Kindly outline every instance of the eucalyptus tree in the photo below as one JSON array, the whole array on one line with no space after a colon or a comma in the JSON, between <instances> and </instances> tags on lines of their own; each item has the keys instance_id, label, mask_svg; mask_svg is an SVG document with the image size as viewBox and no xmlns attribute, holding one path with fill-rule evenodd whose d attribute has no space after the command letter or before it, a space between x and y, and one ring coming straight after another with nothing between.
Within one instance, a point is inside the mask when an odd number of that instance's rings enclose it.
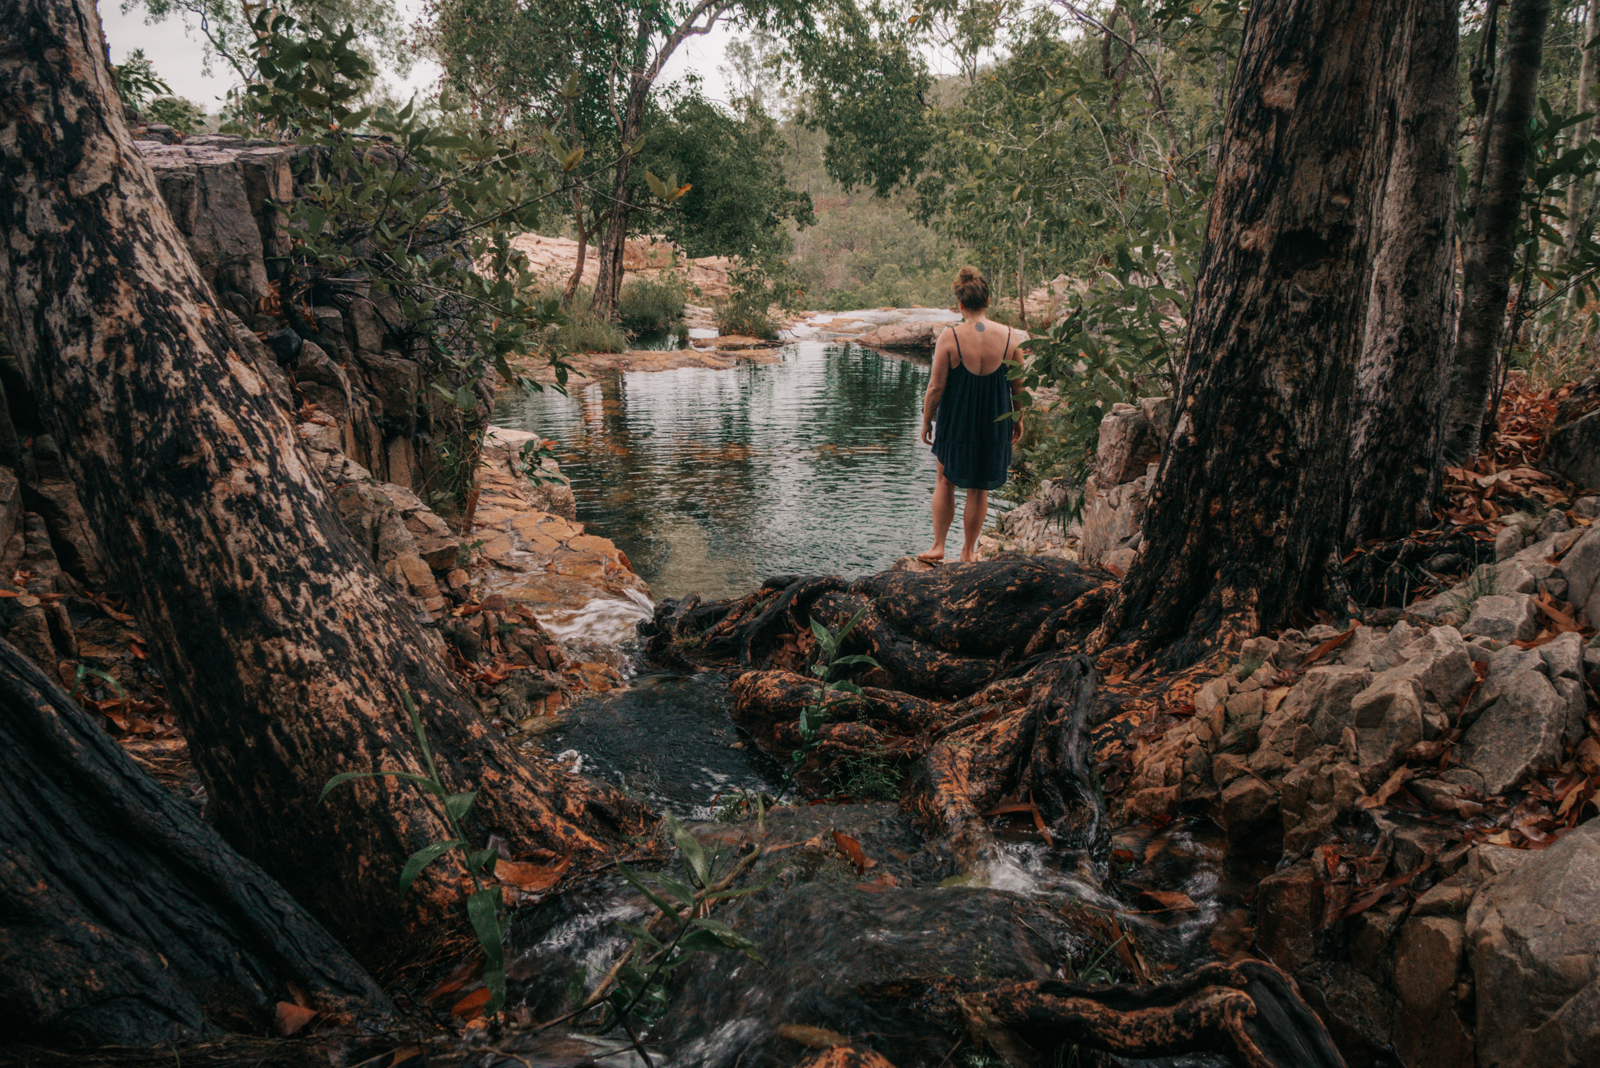
<instances>
[{"instance_id":1,"label":"eucalyptus tree","mask_svg":"<svg viewBox=\"0 0 1600 1068\"><path fill-rule=\"evenodd\" d=\"M143 9L150 23L179 20L187 30L198 31L204 43L203 57L207 72L219 60L244 84L254 80L258 35L253 25L263 8L275 8L304 22L316 15L332 25L352 25L362 48L383 61L385 66L404 75L409 69L411 52L404 46L400 14L393 0L273 0L257 4L247 0L122 0L121 10L125 13Z\"/></svg>"},{"instance_id":2,"label":"eucalyptus tree","mask_svg":"<svg viewBox=\"0 0 1600 1068\"><path fill-rule=\"evenodd\" d=\"M649 819L643 807L613 790L572 777L545 757L521 754L486 724L439 651L350 538L286 411L274 403L192 257L122 119L90 0L0 0L13 32L0 45L0 231L0 327L64 459L115 580L146 637L221 831L231 845L264 868L366 963L383 962L397 950L396 934L446 939L459 903L460 865L434 864L405 896L397 878L411 853L455 836L436 804L409 783L369 779L318 804L322 786L336 773L393 770L418 778L436 773L453 794L477 788L470 829L503 837L511 850L597 858ZM433 746L430 757L419 752L403 706L413 700Z\"/></svg>"},{"instance_id":3,"label":"eucalyptus tree","mask_svg":"<svg viewBox=\"0 0 1600 1068\"><path fill-rule=\"evenodd\" d=\"M507 123L524 123L544 129L559 146L565 169L584 165L592 181L588 213L599 235L595 307L614 314L621 284L625 240L639 202L629 184L642 151L650 107L664 67L685 41L725 24L805 34L815 30L817 7L799 0L616 0L592 4L576 0L429 0L425 37L445 67L447 84ZM650 190L669 197L683 189L667 187L651 172Z\"/></svg>"},{"instance_id":4,"label":"eucalyptus tree","mask_svg":"<svg viewBox=\"0 0 1600 1068\"><path fill-rule=\"evenodd\" d=\"M1395 143L1394 114L1406 73L1445 25L1431 5L1448 0L1258 0L1250 6L1230 96L1217 176L1189 321L1172 434L1151 493L1138 554L1090 644L1119 657L1181 665L1282 623L1293 607L1342 606L1336 572L1358 358L1371 298L1371 257L1382 233L1383 189Z\"/></svg>"},{"instance_id":5,"label":"eucalyptus tree","mask_svg":"<svg viewBox=\"0 0 1600 1068\"><path fill-rule=\"evenodd\" d=\"M1462 291L1445 450L1456 461L1469 460L1478 450L1492 384L1492 373L1505 325L1505 314L1516 257L1516 240L1529 158L1529 127L1537 109L1539 75L1552 0L1509 0L1502 30L1496 25L1500 5L1491 1L1485 47L1492 72L1479 83L1485 96L1474 171L1466 208L1470 218L1461 253ZM1504 33L1504 49L1496 54L1495 37Z\"/></svg>"}]
</instances>

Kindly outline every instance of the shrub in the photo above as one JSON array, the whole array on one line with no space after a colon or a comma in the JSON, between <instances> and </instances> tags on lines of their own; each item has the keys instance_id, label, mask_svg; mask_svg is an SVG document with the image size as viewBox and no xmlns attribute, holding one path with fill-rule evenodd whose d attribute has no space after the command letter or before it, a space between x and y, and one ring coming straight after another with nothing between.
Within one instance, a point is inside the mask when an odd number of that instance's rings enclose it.
<instances>
[{"instance_id":1,"label":"shrub","mask_svg":"<svg viewBox=\"0 0 1600 1068\"><path fill-rule=\"evenodd\" d=\"M620 290L619 315L623 328L635 334L658 334L667 332L683 317L687 302L687 285L681 278L673 274L663 274L655 278L637 278L627 281Z\"/></svg>"},{"instance_id":2,"label":"shrub","mask_svg":"<svg viewBox=\"0 0 1600 1068\"><path fill-rule=\"evenodd\" d=\"M152 122L164 124L172 127L180 133L186 135L202 131L206 121L205 112L200 106L185 98L170 96L163 96L152 101L145 110L146 117Z\"/></svg>"},{"instance_id":3,"label":"shrub","mask_svg":"<svg viewBox=\"0 0 1600 1068\"><path fill-rule=\"evenodd\" d=\"M719 333L726 335L737 335L773 341L778 337L776 327L765 305L749 298L735 297L717 305L714 314Z\"/></svg>"},{"instance_id":4,"label":"shrub","mask_svg":"<svg viewBox=\"0 0 1600 1068\"><path fill-rule=\"evenodd\" d=\"M627 346L627 337L622 328L607 317L592 311L592 287L579 286L567 311L567 321L560 326L555 335L556 344L563 350L570 352L623 352Z\"/></svg>"}]
</instances>

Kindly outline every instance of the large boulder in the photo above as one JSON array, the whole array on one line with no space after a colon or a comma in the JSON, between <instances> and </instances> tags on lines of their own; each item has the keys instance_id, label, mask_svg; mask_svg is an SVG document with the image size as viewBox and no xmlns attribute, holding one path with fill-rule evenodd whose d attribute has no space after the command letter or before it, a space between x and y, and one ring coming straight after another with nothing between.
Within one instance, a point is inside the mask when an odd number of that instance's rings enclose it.
<instances>
[{"instance_id":1,"label":"large boulder","mask_svg":"<svg viewBox=\"0 0 1600 1068\"><path fill-rule=\"evenodd\" d=\"M1583 728L1585 704L1579 676L1582 670L1582 646L1577 634L1569 634L1537 650L1508 647L1492 654L1485 682L1466 709L1463 722L1471 722L1461 742L1461 767L1482 777L1486 794L1503 793L1539 767L1560 765L1565 746L1576 739Z\"/></svg>"},{"instance_id":2,"label":"large boulder","mask_svg":"<svg viewBox=\"0 0 1600 1068\"><path fill-rule=\"evenodd\" d=\"M1465 930L1476 987L1478 1064L1482 1068L1562 1068L1595 1065L1600 1054L1600 909L1600 822L1589 822L1499 878L1489 880L1477 894L1467 914Z\"/></svg>"},{"instance_id":3,"label":"large boulder","mask_svg":"<svg viewBox=\"0 0 1600 1068\"><path fill-rule=\"evenodd\" d=\"M235 309L248 316L268 291L265 257L285 251L286 235L279 229L276 206L291 199L290 150L252 144L239 139L211 138L172 145L147 140L136 144L154 174L162 197L201 270L220 295L237 294L249 306Z\"/></svg>"},{"instance_id":4,"label":"large boulder","mask_svg":"<svg viewBox=\"0 0 1600 1068\"><path fill-rule=\"evenodd\" d=\"M948 321L912 321L886 325L862 334L855 339L859 345L880 348L933 350L940 332L954 324Z\"/></svg>"},{"instance_id":5,"label":"large boulder","mask_svg":"<svg viewBox=\"0 0 1600 1068\"><path fill-rule=\"evenodd\" d=\"M1543 465L1584 488L1600 488L1600 374L1595 374L1579 384L1559 408L1554 425L1546 434Z\"/></svg>"}]
</instances>

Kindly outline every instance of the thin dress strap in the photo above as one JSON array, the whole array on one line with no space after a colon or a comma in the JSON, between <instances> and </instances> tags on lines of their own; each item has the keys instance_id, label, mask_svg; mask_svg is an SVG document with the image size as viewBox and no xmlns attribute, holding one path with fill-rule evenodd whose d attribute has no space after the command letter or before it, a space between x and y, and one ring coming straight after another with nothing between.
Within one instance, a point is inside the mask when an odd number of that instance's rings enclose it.
<instances>
[{"instance_id":1,"label":"thin dress strap","mask_svg":"<svg viewBox=\"0 0 1600 1068\"><path fill-rule=\"evenodd\" d=\"M959 345L959 336L954 325L950 327L953 340L956 347L957 357L957 362L956 366L964 366L963 359Z\"/></svg>"},{"instance_id":2,"label":"thin dress strap","mask_svg":"<svg viewBox=\"0 0 1600 1068\"><path fill-rule=\"evenodd\" d=\"M1002 354L1002 362L1003 364L1008 354L1013 334L1012 328L1008 327L1008 334L1006 344Z\"/></svg>"}]
</instances>

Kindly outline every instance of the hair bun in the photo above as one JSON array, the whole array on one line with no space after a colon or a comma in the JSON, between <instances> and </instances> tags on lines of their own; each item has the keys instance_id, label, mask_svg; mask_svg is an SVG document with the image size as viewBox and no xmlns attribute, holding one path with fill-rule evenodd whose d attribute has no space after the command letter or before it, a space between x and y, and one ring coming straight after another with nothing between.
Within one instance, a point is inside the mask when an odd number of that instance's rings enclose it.
<instances>
[{"instance_id":1,"label":"hair bun","mask_svg":"<svg viewBox=\"0 0 1600 1068\"><path fill-rule=\"evenodd\" d=\"M971 266L963 266L959 270L955 281L952 286L952 290L961 306L972 311L978 311L988 306L989 300L989 286L977 269Z\"/></svg>"}]
</instances>

